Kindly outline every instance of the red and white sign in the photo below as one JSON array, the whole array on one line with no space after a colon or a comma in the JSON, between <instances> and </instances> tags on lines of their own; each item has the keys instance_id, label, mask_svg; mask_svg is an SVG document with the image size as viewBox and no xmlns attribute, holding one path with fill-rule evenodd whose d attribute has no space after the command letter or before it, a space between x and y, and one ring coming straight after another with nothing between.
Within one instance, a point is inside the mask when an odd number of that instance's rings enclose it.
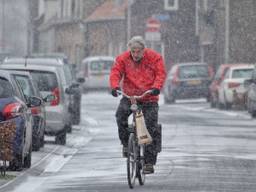
<instances>
[{"instance_id":1,"label":"red and white sign","mask_svg":"<svg viewBox=\"0 0 256 192\"><path fill-rule=\"evenodd\" d=\"M161 39L161 35L160 30L161 24L159 20L155 18L151 17L148 20L147 18L146 26L145 35L145 39L148 41L160 41Z\"/></svg>"},{"instance_id":2,"label":"red and white sign","mask_svg":"<svg viewBox=\"0 0 256 192\"><path fill-rule=\"evenodd\" d=\"M160 21L152 17L151 16L148 20L147 18L146 27L146 32L155 32L160 30L161 25Z\"/></svg>"}]
</instances>

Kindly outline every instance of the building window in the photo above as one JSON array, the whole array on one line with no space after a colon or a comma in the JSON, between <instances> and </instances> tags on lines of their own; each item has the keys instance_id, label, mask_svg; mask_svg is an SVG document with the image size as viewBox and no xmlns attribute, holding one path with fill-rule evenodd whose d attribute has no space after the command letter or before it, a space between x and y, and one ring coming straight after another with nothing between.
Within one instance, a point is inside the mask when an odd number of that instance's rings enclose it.
<instances>
[{"instance_id":1,"label":"building window","mask_svg":"<svg viewBox=\"0 0 256 192\"><path fill-rule=\"evenodd\" d=\"M71 5L71 14L73 18L75 15L75 0L72 0Z\"/></svg>"},{"instance_id":2,"label":"building window","mask_svg":"<svg viewBox=\"0 0 256 192\"><path fill-rule=\"evenodd\" d=\"M174 11L178 10L178 0L164 0L164 8L165 10Z\"/></svg>"}]
</instances>

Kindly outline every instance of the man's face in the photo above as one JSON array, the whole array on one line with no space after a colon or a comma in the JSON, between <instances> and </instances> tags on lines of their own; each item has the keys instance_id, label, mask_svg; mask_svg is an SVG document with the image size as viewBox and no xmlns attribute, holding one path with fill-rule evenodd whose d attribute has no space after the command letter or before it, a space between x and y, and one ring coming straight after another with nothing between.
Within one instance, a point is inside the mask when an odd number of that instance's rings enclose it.
<instances>
[{"instance_id":1,"label":"man's face","mask_svg":"<svg viewBox=\"0 0 256 192\"><path fill-rule=\"evenodd\" d=\"M143 56L144 50L144 48L136 47L135 48L131 48L130 52L131 52L132 57L135 62L137 62L141 60Z\"/></svg>"}]
</instances>

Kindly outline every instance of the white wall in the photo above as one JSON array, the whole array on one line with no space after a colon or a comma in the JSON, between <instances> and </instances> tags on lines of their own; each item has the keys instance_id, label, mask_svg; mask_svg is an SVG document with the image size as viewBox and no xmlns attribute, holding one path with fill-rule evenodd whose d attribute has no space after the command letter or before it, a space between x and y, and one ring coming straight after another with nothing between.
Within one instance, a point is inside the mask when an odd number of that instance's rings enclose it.
<instances>
[{"instance_id":1,"label":"white wall","mask_svg":"<svg viewBox=\"0 0 256 192\"><path fill-rule=\"evenodd\" d=\"M45 20L46 22L54 17L58 15L59 7L59 0L45 0Z\"/></svg>"}]
</instances>

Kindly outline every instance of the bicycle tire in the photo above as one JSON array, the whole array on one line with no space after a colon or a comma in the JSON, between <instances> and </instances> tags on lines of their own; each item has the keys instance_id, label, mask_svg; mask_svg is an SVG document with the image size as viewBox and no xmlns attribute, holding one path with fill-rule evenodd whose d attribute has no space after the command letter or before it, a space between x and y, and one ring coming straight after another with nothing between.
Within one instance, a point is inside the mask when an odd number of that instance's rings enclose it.
<instances>
[{"instance_id":1,"label":"bicycle tire","mask_svg":"<svg viewBox=\"0 0 256 192\"><path fill-rule=\"evenodd\" d=\"M138 148L140 149L138 150L142 150L143 151L142 153L142 157L140 152L139 151L140 156L139 157L139 161L137 171L137 175L139 182L140 185L144 185L146 177L146 176L143 171L144 163L145 165L144 155L144 150L145 150L143 146Z\"/></svg>"},{"instance_id":2,"label":"bicycle tire","mask_svg":"<svg viewBox=\"0 0 256 192\"><path fill-rule=\"evenodd\" d=\"M137 154L136 149L135 138L134 133L131 133L129 137L128 145L127 160L127 176L128 184L131 189L134 187L135 183L136 176L137 172Z\"/></svg>"}]
</instances>

